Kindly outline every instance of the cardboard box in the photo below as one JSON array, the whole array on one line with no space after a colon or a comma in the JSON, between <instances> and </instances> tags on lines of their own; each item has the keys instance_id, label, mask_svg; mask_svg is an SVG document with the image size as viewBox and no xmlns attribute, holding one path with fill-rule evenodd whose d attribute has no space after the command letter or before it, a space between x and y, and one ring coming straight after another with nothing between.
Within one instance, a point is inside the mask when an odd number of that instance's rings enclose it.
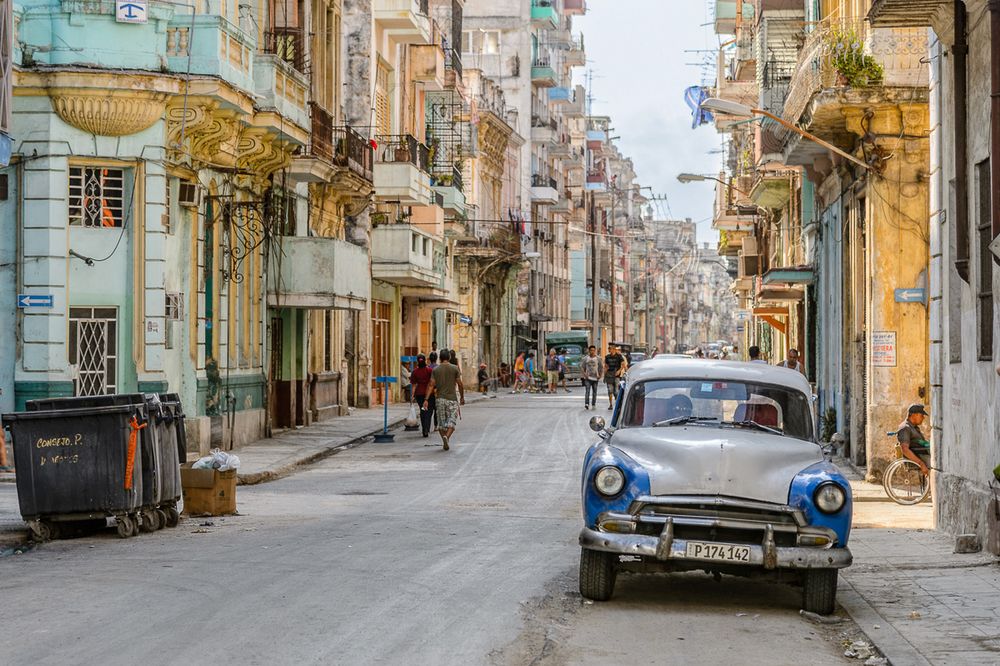
<instances>
[{"instance_id":1,"label":"cardboard box","mask_svg":"<svg viewBox=\"0 0 1000 666\"><path fill-rule=\"evenodd\" d=\"M237 474L236 470L219 471L214 469L193 469L190 463L184 463L180 468L183 503L183 513L189 515L210 515L214 516L232 514L236 513L236 488Z\"/></svg>"}]
</instances>

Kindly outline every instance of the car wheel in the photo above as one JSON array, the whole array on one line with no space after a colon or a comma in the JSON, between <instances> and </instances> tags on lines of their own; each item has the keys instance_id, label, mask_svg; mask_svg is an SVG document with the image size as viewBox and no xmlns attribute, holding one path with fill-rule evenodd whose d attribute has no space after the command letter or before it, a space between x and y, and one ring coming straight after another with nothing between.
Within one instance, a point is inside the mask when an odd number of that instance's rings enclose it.
<instances>
[{"instance_id":1,"label":"car wheel","mask_svg":"<svg viewBox=\"0 0 1000 666\"><path fill-rule=\"evenodd\" d=\"M833 613L835 608L838 574L838 569L812 569L804 572L803 599L802 605L804 610L822 615L828 615Z\"/></svg>"},{"instance_id":2,"label":"car wheel","mask_svg":"<svg viewBox=\"0 0 1000 666\"><path fill-rule=\"evenodd\" d=\"M579 587L581 595L585 598L597 601L605 601L611 598L614 590L617 572L615 566L616 554L586 549L581 549L579 576Z\"/></svg>"}]
</instances>

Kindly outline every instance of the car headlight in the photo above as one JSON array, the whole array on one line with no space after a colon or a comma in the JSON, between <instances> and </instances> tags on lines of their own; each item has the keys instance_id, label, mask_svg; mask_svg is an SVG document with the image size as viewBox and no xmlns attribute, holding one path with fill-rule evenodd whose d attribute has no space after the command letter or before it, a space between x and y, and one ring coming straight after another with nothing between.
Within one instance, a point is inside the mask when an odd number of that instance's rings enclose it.
<instances>
[{"instance_id":1,"label":"car headlight","mask_svg":"<svg viewBox=\"0 0 1000 666\"><path fill-rule=\"evenodd\" d=\"M831 482L826 482L819 485L814 494L814 499L817 506L820 510L826 513L836 513L843 507L846 501L846 493L838 484Z\"/></svg>"},{"instance_id":2,"label":"car headlight","mask_svg":"<svg viewBox=\"0 0 1000 666\"><path fill-rule=\"evenodd\" d=\"M600 469L594 477L594 484L598 491L602 494L610 497L619 494L623 489L625 485L625 477L623 472L618 467L612 466L607 466Z\"/></svg>"}]
</instances>

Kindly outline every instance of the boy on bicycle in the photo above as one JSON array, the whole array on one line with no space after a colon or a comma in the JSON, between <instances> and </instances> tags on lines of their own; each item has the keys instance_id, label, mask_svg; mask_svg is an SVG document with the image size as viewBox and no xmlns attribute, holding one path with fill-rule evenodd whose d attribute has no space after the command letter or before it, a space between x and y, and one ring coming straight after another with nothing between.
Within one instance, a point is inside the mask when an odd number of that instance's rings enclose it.
<instances>
[{"instance_id":1,"label":"boy on bicycle","mask_svg":"<svg viewBox=\"0 0 1000 666\"><path fill-rule=\"evenodd\" d=\"M913 404L908 409L906 420L900 425L897 434L897 438L902 450L903 457L912 461L920 467L922 474L926 476L929 472L930 454L930 444L923 435L919 427L928 415L923 404Z\"/></svg>"}]
</instances>

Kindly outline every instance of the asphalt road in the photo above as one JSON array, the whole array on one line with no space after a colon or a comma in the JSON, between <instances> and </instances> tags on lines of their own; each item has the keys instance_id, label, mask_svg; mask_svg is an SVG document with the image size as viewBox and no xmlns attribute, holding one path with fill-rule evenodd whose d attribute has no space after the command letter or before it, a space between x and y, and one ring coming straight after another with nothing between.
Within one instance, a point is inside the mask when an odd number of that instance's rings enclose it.
<instances>
[{"instance_id":1,"label":"asphalt road","mask_svg":"<svg viewBox=\"0 0 1000 666\"><path fill-rule=\"evenodd\" d=\"M508 396L466 407L450 453L416 433L399 433L394 444L368 444L342 453L282 481L238 490L239 517L184 520L178 528L122 541L110 532L45 544L25 554L0 560L0 664L577 664L842 664L845 635L853 625L813 625L798 616L798 589L730 577L718 582L703 574L620 578L614 599L606 603L585 603L577 593L580 463L592 438L579 389L571 396Z\"/></svg>"}]
</instances>

